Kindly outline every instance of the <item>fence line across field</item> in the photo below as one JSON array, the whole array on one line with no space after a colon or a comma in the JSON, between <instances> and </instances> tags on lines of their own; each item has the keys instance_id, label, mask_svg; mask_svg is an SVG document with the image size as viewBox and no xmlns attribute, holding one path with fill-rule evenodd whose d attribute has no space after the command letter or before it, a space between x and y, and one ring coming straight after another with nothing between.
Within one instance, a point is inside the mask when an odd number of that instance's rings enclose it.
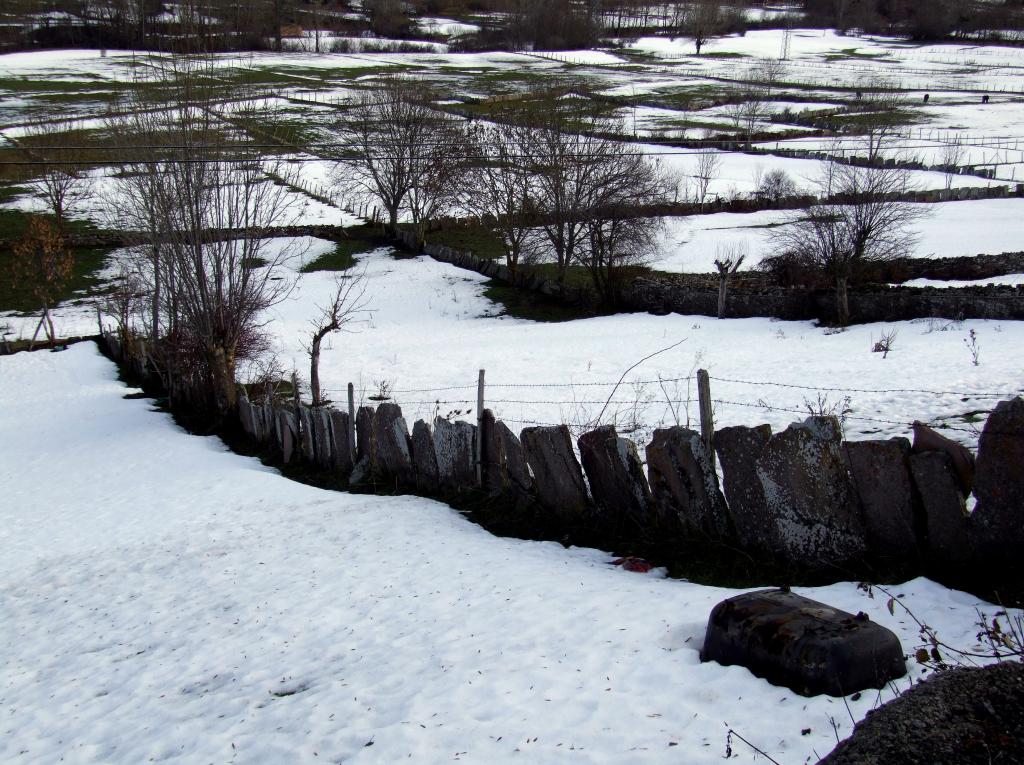
<instances>
[{"instance_id":1,"label":"fence line across field","mask_svg":"<svg viewBox=\"0 0 1024 765\"><path fill-rule=\"evenodd\" d=\"M565 383L498 383L488 385L494 389L574 389L578 387L600 387L613 389L606 399L489 399L486 395L485 370L480 369L476 385L390 390L385 400L416 407L463 406L471 408L476 403L477 434L474 445L477 473L482 469L482 440L485 406L499 404L521 406L602 406L601 412L592 424L597 426L609 407L638 405L637 399L618 399L613 396L619 387L696 381L696 396L683 399L668 396L649 403L662 403L670 407L696 404L701 438L713 462L716 408L720 412L722 407L736 407L759 410L766 413L783 412L807 416L815 413L813 406L807 403L804 408L777 405L763 398L753 402L711 397L711 381L749 386L781 388L822 393L853 393L876 394L910 393L918 395L953 396L964 398L1011 398L1021 392L958 391L905 388L878 389L817 386L771 381L762 381L712 376L701 368L695 375L639 380L621 379L615 382ZM912 429L916 420L902 420L856 414L852 411L843 411L836 414L841 420L895 426L905 430ZM445 393L455 391L469 391L476 389L475 401L471 398L419 399L402 402L394 399L401 394ZM507 423L524 426L559 427L565 423L552 423L520 416L520 418L500 418ZM965 427L932 420L930 427L941 430L960 432L975 436L981 431L976 427ZM355 422L354 387L350 382L347 387L350 421Z\"/></svg>"},{"instance_id":2,"label":"fence line across field","mask_svg":"<svg viewBox=\"0 0 1024 765\"><path fill-rule=\"evenodd\" d=\"M1004 398L1019 395L1022 390L994 391L942 390L918 388L865 388L818 386L776 381L720 377L709 374L709 379L718 382L754 386L777 387L822 392L879 394L907 393L929 395L949 395L979 398ZM626 387L636 385L650 385L679 382L688 382L698 379L696 375L645 379L623 379L615 381L589 382L499 383L487 383L487 389L536 389L553 388L572 389L584 387ZM390 390L392 395L409 394L440 393L478 389L476 384ZM573 403L543 401L493 400L499 403Z\"/></svg>"}]
</instances>

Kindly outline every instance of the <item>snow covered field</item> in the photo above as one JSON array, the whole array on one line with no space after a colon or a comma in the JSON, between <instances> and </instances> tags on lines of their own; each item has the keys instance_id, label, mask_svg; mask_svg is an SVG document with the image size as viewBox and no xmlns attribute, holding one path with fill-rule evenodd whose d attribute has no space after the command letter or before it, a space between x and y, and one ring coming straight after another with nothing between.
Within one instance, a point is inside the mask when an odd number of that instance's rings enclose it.
<instances>
[{"instance_id":1,"label":"snow covered field","mask_svg":"<svg viewBox=\"0 0 1024 765\"><path fill-rule=\"evenodd\" d=\"M834 746L833 723L844 737L853 726L842 699L797 697L738 668L699 663L698 653L709 609L734 591L620 571L599 551L495 538L439 503L410 497L381 498L325 492L286 480L252 459L229 454L217 439L189 436L116 380L116 369L89 343L61 352L0 356L0 484L0 542L5 552L0 567L0 761L14 763L347 762L715 763L722 759L729 727L785 764L814 761ZM991 614L993 606L919 578L892 589L950 644L973 645L977 607ZM908 653L918 645L916 626L849 582L799 592L869 618L896 631ZM890 689L847 700L854 719L893 695ZM740 762L755 762L754 754L734 740Z\"/></svg>"},{"instance_id":2,"label":"snow covered field","mask_svg":"<svg viewBox=\"0 0 1024 765\"><path fill-rule=\"evenodd\" d=\"M969 256L1021 251L1024 247L1024 199L1009 198L915 205L927 214L914 225L920 240L909 256L921 258ZM793 218L797 211L769 211L748 214L720 213L682 218L667 218L660 252L653 265L658 269L672 272L711 273L720 248L735 245L746 246L748 253L743 269L755 268L761 259L771 251L770 238L774 226Z\"/></svg>"},{"instance_id":3,"label":"snow covered field","mask_svg":"<svg viewBox=\"0 0 1024 765\"><path fill-rule=\"evenodd\" d=\"M712 373L717 425L769 423L777 430L806 415L821 394L829 406L851 407L846 429L850 437L906 436L914 419L952 428L943 432L973 446L978 434L957 415L990 407L1022 389L1019 360L1024 353L1024 323L1009 321L951 321L938 319L854 326L836 335L810 323L754 319L719 320L703 316L625 314L559 323L541 323L499 315L502 307L484 297L484 277L425 257L394 259L386 249L360 256L360 268L366 268L371 314L355 333L336 337L322 355L321 378L329 396L342 401L346 385L352 381L361 400L377 392L380 382L390 383L407 417L433 419L434 414L474 408L477 370L487 369L488 405L517 432L530 423L585 424L597 416L607 398L613 399L605 418L644 445L652 428L697 419L695 383L685 381L699 366ZM279 363L308 377L307 344L317 305L325 305L334 283L332 273L295 274L303 263L330 249L330 243L311 239L291 248L295 290L267 315ZM95 333L95 312L89 305L57 309L57 330L64 335ZM644 356L681 340L682 345L642 365L612 397L613 385L625 369ZM16 335L31 336L36 319L0 315ZM886 359L870 350L883 332L898 331L893 351ZM964 342L973 329L981 349L976 367Z\"/></svg>"}]
</instances>

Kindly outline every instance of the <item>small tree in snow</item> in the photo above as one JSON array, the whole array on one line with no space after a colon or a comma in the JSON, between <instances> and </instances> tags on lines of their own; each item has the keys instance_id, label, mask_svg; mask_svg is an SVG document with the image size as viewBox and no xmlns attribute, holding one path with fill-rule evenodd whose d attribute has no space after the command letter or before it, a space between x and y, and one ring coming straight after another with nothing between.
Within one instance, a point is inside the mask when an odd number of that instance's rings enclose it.
<instances>
[{"instance_id":1,"label":"small tree in snow","mask_svg":"<svg viewBox=\"0 0 1024 765\"><path fill-rule=\"evenodd\" d=\"M724 318L725 312L728 283L731 278L740 268L748 255L748 247L745 242L728 245L719 245L716 249L716 257L714 264L719 277L719 285L717 314L718 318Z\"/></svg>"},{"instance_id":2,"label":"small tree in snow","mask_svg":"<svg viewBox=\"0 0 1024 765\"><path fill-rule=\"evenodd\" d=\"M833 278L836 289L836 307L838 322L843 327L849 322L848 283L860 266L867 262L893 260L910 252L918 239L911 226L925 214L920 206L903 201L903 195L910 190L908 172L895 168L868 168L831 162L819 184L824 198L839 198L843 203L828 203L815 205L773 233L772 240L780 253L808 268L820 270Z\"/></svg>"},{"instance_id":3,"label":"small tree in snow","mask_svg":"<svg viewBox=\"0 0 1024 765\"><path fill-rule=\"evenodd\" d=\"M45 331L47 339L52 343L56 338L51 309L70 279L74 265L74 257L66 246L62 235L57 227L39 216L32 216L24 234L12 247L12 258L10 262L9 279L14 288L27 289L41 311L41 316L32 338L31 345L35 343L41 329Z\"/></svg>"},{"instance_id":4,"label":"small tree in snow","mask_svg":"<svg viewBox=\"0 0 1024 765\"><path fill-rule=\"evenodd\" d=\"M33 161L41 162L40 171L30 184L45 201L55 219L58 228L63 229L69 212L84 195L87 189L82 151L74 145L83 139L74 132L60 131L54 122L32 127L23 140L26 152Z\"/></svg>"},{"instance_id":5,"label":"small tree in snow","mask_svg":"<svg viewBox=\"0 0 1024 765\"><path fill-rule=\"evenodd\" d=\"M703 207L706 200L711 182L717 178L721 167L721 156L716 152L709 150L702 150L698 155L696 172L694 174L694 183L697 202Z\"/></svg>"},{"instance_id":6,"label":"small tree in snow","mask_svg":"<svg viewBox=\"0 0 1024 765\"><path fill-rule=\"evenodd\" d=\"M308 350L310 358L310 392L313 406L320 406L323 402L319 372L322 342L331 334L341 331L346 331L367 308L365 270L354 274L344 273L338 275L329 302L319 307L319 315L312 321L313 332Z\"/></svg>"}]
</instances>

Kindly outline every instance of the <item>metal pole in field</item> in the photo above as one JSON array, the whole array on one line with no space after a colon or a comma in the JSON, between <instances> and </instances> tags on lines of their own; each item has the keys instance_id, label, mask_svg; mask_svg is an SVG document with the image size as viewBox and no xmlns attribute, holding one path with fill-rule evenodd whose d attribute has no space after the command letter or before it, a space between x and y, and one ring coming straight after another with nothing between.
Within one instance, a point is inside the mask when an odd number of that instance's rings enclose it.
<instances>
[{"instance_id":1,"label":"metal pole in field","mask_svg":"<svg viewBox=\"0 0 1024 765\"><path fill-rule=\"evenodd\" d=\"M348 407L349 420L348 421L348 431L349 454L350 460L353 465L356 463L356 455L355 448L356 442L355 423L354 385L350 382L347 387Z\"/></svg>"},{"instance_id":2,"label":"metal pole in field","mask_svg":"<svg viewBox=\"0 0 1024 765\"><path fill-rule=\"evenodd\" d=\"M702 439L709 458L712 469L715 469L716 460L713 441L714 435L713 411L710 390L710 382L708 372L702 369L697 372L700 421Z\"/></svg>"},{"instance_id":3,"label":"metal pole in field","mask_svg":"<svg viewBox=\"0 0 1024 765\"><path fill-rule=\"evenodd\" d=\"M479 370L477 400L477 427L475 449L476 473L477 486L482 486L483 482L482 463L483 465L483 438L484 418L483 414L484 408L485 370Z\"/></svg>"}]
</instances>

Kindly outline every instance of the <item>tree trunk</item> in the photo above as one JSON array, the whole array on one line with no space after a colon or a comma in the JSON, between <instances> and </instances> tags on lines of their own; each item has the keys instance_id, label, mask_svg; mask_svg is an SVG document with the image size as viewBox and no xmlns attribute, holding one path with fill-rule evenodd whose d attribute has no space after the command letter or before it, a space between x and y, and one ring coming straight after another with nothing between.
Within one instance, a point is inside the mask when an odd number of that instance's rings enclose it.
<instances>
[{"instance_id":1,"label":"tree trunk","mask_svg":"<svg viewBox=\"0 0 1024 765\"><path fill-rule=\"evenodd\" d=\"M313 406L320 406L322 402L319 374L319 366L321 351L322 335L316 334L313 338L310 350L310 391Z\"/></svg>"},{"instance_id":2,"label":"tree trunk","mask_svg":"<svg viewBox=\"0 0 1024 765\"><path fill-rule=\"evenodd\" d=\"M234 354L221 347L213 347L210 352L209 357L212 391L212 400L217 414L223 416L233 409L236 403L236 392L234 374Z\"/></svg>"},{"instance_id":3,"label":"tree trunk","mask_svg":"<svg viewBox=\"0 0 1024 765\"><path fill-rule=\"evenodd\" d=\"M161 297L161 281L159 255L159 246L154 242L152 249L153 251L153 267L154 271L153 276L152 317L152 340L154 343L160 338L160 322L159 309Z\"/></svg>"},{"instance_id":4,"label":"tree trunk","mask_svg":"<svg viewBox=\"0 0 1024 765\"><path fill-rule=\"evenodd\" d=\"M848 326L849 320L848 285L848 278L844 276L838 276L836 279L836 303L837 319L839 326L844 327Z\"/></svg>"},{"instance_id":5,"label":"tree trunk","mask_svg":"<svg viewBox=\"0 0 1024 765\"><path fill-rule=\"evenodd\" d=\"M717 317L720 319L724 318L725 312L727 288L727 279L724 275L719 278L718 304L717 307Z\"/></svg>"}]
</instances>

